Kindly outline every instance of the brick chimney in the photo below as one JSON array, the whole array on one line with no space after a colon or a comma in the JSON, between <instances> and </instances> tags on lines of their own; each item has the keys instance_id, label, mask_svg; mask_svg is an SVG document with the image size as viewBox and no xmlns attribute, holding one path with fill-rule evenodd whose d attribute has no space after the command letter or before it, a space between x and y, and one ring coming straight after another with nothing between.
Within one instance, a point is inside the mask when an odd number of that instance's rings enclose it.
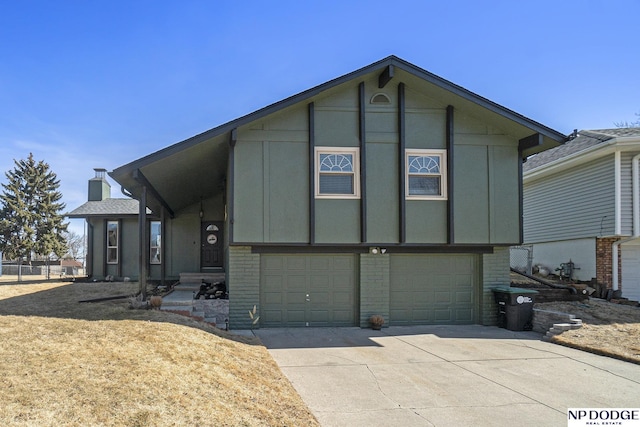
<instances>
[{"instance_id":1,"label":"brick chimney","mask_svg":"<svg viewBox=\"0 0 640 427\"><path fill-rule=\"evenodd\" d=\"M89 180L88 185L88 201L101 201L111 197L111 187L106 178L106 169L100 168L94 168L95 173L95 177Z\"/></svg>"}]
</instances>

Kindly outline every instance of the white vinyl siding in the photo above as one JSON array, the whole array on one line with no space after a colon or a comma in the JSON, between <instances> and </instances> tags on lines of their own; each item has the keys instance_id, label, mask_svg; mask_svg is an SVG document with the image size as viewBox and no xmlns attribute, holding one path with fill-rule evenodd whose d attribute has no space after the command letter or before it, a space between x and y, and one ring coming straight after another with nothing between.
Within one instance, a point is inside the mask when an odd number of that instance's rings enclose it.
<instances>
[{"instance_id":1,"label":"white vinyl siding","mask_svg":"<svg viewBox=\"0 0 640 427\"><path fill-rule=\"evenodd\" d=\"M614 158L613 154L603 158L535 180L524 180L523 195L524 201L523 210L524 242L530 243L578 238L607 236L613 234L615 230L615 183Z\"/></svg>"},{"instance_id":2,"label":"white vinyl siding","mask_svg":"<svg viewBox=\"0 0 640 427\"><path fill-rule=\"evenodd\" d=\"M632 159L638 152L623 152L621 155L621 174L620 178L621 182L621 233L624 235L633 235L633 205L632 182Z\"/></svg>"}]
</instances>

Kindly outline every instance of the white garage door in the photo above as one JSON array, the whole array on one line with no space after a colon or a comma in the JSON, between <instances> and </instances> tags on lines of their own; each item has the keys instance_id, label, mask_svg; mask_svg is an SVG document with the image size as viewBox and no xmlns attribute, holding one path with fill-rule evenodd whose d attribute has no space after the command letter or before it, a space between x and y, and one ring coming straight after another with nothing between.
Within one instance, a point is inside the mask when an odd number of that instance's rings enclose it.
<instances>
[{"instance_id":1,"label":"white garage door","mask_svg":"<svg viewBox=\"0 0 640 427\"><path fill-rule=\"evenodd\" d=\"M622 296L631 300L640 301L640 245L622 245L621 256L622 270L621 274Z\"/></svg>"}]
</instances>

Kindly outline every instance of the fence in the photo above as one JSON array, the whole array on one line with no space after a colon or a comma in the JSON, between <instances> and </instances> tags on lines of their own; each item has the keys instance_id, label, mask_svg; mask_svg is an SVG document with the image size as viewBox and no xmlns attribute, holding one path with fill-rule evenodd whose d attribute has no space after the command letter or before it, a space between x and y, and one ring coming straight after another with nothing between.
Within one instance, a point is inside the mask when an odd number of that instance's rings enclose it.
<instances>
[{"instance_id":1,"label":"fence","mask_svg":"<svg viewBox=\"0 0 640 427\"><path fill-rule=\"evenodd\" d=\"M512 246L510 249L510 267L518 271L529 274L532 274L533 252L533 247L529 245L524 246Z\"/></svg>"},{"instance_id":2,"label":"fence","mask_svg":"<svg viewBox=\"0 0 640 427\"><path fill-rule=\"evenodd\" d=\"M49 278L68 276L78 276L84 273L82 268L54 265L23 265L19 266L16 264L7 264L3 263L0 268L0 276L4 275L9 276L19 276L18 270L20 267L22 277L31 276L43 276Z\"/></svg>"}]
</instances>

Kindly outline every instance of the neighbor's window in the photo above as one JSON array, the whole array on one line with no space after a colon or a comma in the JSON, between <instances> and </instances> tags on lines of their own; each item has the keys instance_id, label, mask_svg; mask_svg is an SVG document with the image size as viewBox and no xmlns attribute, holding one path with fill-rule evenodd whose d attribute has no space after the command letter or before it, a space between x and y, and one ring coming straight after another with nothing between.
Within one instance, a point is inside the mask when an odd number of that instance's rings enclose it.
<instances>
[{"instance_id":1,"label":"neighbor's window","mask_svg":"<svg viewBox=\"0 0 640 427\"><path fill-rule=\"evenodd\" d=\"M107 263L112 264L118 264L118 256L119 234L119 225L118 221L108 221L107 224Z\"/></svg>"},{"instance_id":2,"label":"neighbor's window","mask_svg":"<svg viewBox=\"0 0 640 427\"><path fill-rule=\"evenodd\" d=\"M406 195L407 199L417 199L422 200L443 199L447 199L446 180L446 150L419 150L406 150Z\"/></svg>"},{"instance_id":3,"label":"neighbor's window","mask_svg":"<svg viewBox=\"0 0 640 427\"><path fill-rule=\"evenodd\" d=\"M150 264L161 264L161 221L150 221Z\"/></svg>"},{"instance_id":4,"label":"neighbor's window","mask_svg":"<svg viewBox=\"0 0 640 427\"><path fill-rule=\"evenodd\" d=\"M359 148L317 147L316 152L316 198L359 198L360 194L359 183Z\"/></svg>"}]
</instances>

